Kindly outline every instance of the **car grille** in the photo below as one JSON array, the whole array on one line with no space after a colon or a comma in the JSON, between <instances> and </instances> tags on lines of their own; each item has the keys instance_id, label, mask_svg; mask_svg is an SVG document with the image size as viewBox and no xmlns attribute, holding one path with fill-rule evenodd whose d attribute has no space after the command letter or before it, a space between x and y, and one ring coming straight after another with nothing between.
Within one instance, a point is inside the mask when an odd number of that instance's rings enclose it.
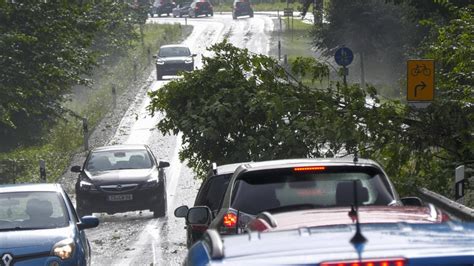
<instances>
[{"instance_id":1,"label":"car grille","mask_svg":"<svg viewBox=\"0 0 474 266\"><path fill-rule=\"evenodd\" d=\"M138 184L118 184L116 185L106 185L100 186L101 190L105 192L114 193L118 193L129 192L134 190L137 188Z\"/></svg>"}]
</instances>

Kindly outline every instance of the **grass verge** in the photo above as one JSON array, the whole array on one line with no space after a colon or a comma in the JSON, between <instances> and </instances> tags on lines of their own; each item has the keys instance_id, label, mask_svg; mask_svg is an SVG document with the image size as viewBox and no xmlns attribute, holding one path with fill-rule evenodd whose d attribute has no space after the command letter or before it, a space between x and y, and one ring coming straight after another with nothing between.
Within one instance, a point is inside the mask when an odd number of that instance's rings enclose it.
<instances>
[{"instance_id":1,"label":"grass verge","mask_svg":"<svg viewBox=\"0 0 474 266\"><path fill-rule=\"evenodd\" d=\"M64 107L81 117L87 117L89 124L89 129L93 129L111 108L113 103L111 95L111 88L115 86L117 95L124 93L131 86L136 86L135 82L141 78L147 78L152 68L151 57L161 45L176 42L183 39L184 27L177 25L145 24L144 29L144 39L135 43L134 48L129 51L127 55L120 58L115 64L103 66L97 69L93 78L93 85L87 88L76 88L64 103ZM24 147L5 153L0 153L0 183L14 183L35 182L39 181L39 161L44 160L46 165L48 182L56 182L68 165L72 155L78 151L83 144L82 123L74 116L66 113L63 118L58 120L55 126L50 129L48 134L42 137L43 142L36 146Z\"/></svg>"}]
</instances>

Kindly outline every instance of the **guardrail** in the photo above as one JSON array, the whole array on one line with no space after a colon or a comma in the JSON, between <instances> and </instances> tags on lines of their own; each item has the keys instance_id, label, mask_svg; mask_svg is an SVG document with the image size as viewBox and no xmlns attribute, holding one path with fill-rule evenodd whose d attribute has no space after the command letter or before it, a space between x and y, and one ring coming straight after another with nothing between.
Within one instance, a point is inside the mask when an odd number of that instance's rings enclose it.
<instances>
[{"instance_id":1,"label":"guardrail","mask_svg":"<svg viewBox=\"0 0 474 266\"><path fill-rule=\"evenodd\" d=\"M438 207L449 215L454 217L463 221L474 221L474 209L468 207L445 197L441 195L431 191L425 188L422 188L418 190L420 198L421 198L426 202L431 203Z\"/></svg>"}]
</instances>

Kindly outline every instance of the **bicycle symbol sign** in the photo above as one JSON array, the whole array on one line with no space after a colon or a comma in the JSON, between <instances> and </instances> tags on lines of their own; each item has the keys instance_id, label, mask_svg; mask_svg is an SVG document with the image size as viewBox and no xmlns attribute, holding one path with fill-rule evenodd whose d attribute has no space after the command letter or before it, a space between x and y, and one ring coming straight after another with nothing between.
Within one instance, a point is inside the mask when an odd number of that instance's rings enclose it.
<instances>
[{"instance_id":1,"label":"bicycle symbol sign","mask_svg":"<svg viewBox=\"0 0 474 266\"><path fill-rule=\"evenodd\" d=\"M417 102L432 101L434 98L434 60L424 59L418 60L407 60L407 101Z\"/></svg>"}]
</instances>

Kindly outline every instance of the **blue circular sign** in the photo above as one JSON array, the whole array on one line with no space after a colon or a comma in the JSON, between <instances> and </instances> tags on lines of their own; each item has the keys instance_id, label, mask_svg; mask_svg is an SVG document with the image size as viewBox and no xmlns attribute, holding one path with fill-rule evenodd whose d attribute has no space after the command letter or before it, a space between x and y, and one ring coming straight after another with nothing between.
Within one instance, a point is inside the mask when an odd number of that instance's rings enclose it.
<instances>
[{"instance_id":1,"label":"blue circular sign","mask_svg":"<svg viewBox=\"0 0 474 266\"><path fill-rule=\"evenodd\" d=\"M343 47L337 50L334 57L337 64L344 67L352 63L354 57L353 53L349 48Z\"/></svg>"}]
</instances>

